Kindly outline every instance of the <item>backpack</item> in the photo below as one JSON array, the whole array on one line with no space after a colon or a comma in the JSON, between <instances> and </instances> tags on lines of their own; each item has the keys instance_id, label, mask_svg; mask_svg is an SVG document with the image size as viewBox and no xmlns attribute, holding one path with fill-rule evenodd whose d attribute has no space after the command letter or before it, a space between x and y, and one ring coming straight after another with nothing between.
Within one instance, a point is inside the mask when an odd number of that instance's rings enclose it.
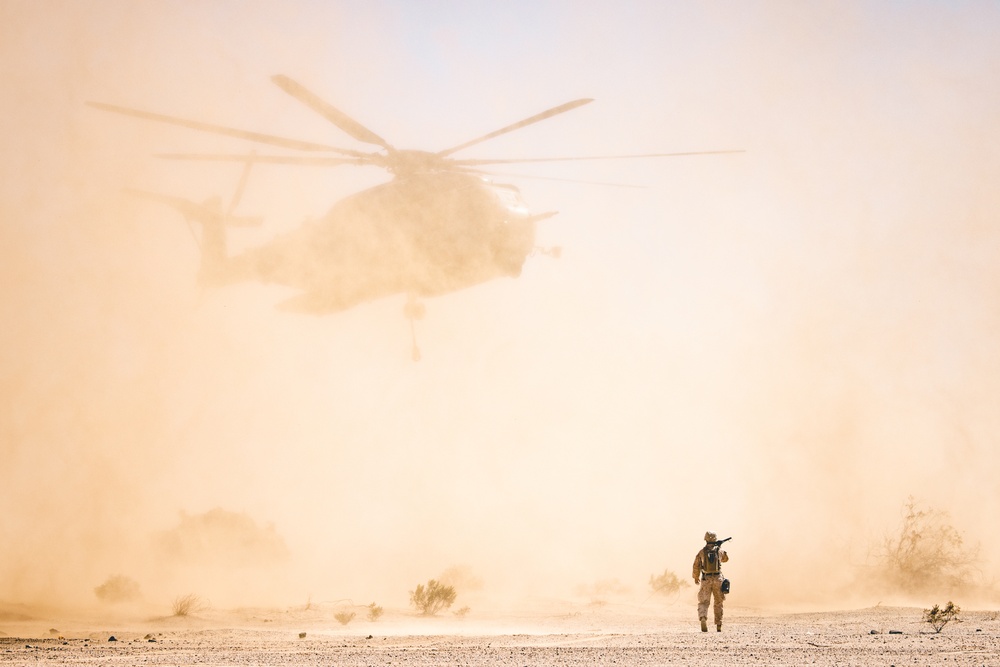
<instances>
[{"instance_id":1,"label":"backpack","mask_svg":"<svg viewBox=\"0 0 1000 667\"><path fill-rule=\"evenodd\" d=\"M704 556L702 566L703 571L708 574L714 574L721 571L721 567L720 556L718 547L705 547L704 552Z\"/></svg>"}]
</instances>

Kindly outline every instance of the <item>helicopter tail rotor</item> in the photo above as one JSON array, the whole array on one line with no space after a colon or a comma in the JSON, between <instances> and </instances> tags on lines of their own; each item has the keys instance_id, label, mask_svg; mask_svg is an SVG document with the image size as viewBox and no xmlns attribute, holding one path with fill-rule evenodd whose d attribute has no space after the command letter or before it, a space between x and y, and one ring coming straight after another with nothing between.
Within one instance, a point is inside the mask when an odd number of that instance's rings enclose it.
<instances>
[{"instance_id":1,"label":"helicopter tail rotor","mask_svg":"<svg viewBox=\"0 0 1000 667\"><path fill-rule=\"evenodd\" d=\"M239 182L227 206L223 209L222 198L216 195L199 202L179 197L130 188L124 189L127 194L166 204L182 214L201 254L201 267L199 271L199 280L203 285L217 282L225 268L227 252L225 226L247 227L258 226L263 222L260 216L235 216L234 212L242 198L256 154L252 151L245 159L245 163ZM196 232L194 223L198 223L200 234Z\"/></svg>"},{"instance_id":2,"label":"helicopter tail rotor","mask_svg":"<svg viewBox=\"0 0 1000 667\"><path fill-rule=\"evenodd\" d=\"M251 151L247 158L237 187L231 199L226 212L226 216L227 220L232 217L233 212L239 203L245 190L246 186L256 153L256 151Z\"/></svg>"}]
</instances>

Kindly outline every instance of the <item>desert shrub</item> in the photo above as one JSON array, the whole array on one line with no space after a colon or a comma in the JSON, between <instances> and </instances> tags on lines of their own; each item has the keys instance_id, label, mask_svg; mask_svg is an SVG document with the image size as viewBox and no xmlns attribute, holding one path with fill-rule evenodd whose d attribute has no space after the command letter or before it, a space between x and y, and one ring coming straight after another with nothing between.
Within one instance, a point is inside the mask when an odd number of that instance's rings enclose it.
<instances>
[{"instance_id":1,"label":"desert shrub","mask_svg":"<svg viewBox=\"0 0 1000 667\"><path fill-rule=\"evenodd\" d=\"M688 584L687 580L682 580L673 572L667 569L660 576L650 575L649 582L649 586L653 595L672 595Z\"/></svg>"},{"instance_id":2,"label":"desert shrub","mask_svg":"<svg viewBox=\"0 0 1000 667\"><path fill-rule=\"evenodd\" d=\"M950 522L948 512L920 508L917 502L911 497L904 506L904 517L897 535L886 537L875 552L877 576L882 577L884 583L896 589L912 593L936 590L956 590L966 586L976 573L976 565L980 562L978 545L967 546L958 530Z\"/></svg>"},{"instance_id":3,"label":"desert shrub","mask_svg":"<svg viewBox=\"0 0 1000 667\"><path fill-rule=\"evenodd\" d=\"M373 622L377 621L384 613L383 607L379 606L373 601L368 607L368 619Z\"/></svg>"},{"instance_id":4,"label":"desert shrub","mask_svg":"<svg viewBox=\"0 0 1000 667\"><path fill-rule=\"evenodd\" d=\"M449 607L453 604L457 595L454 587L446 585L432 579L428 581L426 587L422 584L418 584L415 590L410 592L410 602L422 615L429 616L434 615L440 611Z\"/></svg>"},{"instance_id":5,"label":"desert shrub","mask_svg":"<svg viewBox=\"0 0 1000 667\"><path fill-rule=\"evenodd\" d=\"M175 598L172 604L172 611L174 616L184 617L203 609L205 605L197 595L191 594L186 595Z\"/></svg>"},{"instance_id":6,"label":"desert shrub","mask_svg":"<svg viewBox=\"0 0 1000 667\"><path fill-rule=\"evenodd\" d=\"M463 618L471 612L471 608L468 606L463 606L463 607L453 612L453 614L461 618Z\"/></svg>"},{"instance_id":7,"label":"desert shrub","mask_svg":"<svg viewBox=\"0 0 1000 667\"><path fill-rule=\"evenodd\" d=\"M957 615L961 612L960 608L949 601L943 609L936 604L929 610L923 610L923 621L931 625L934 629L936 633L940 633L946 624L952 621L961 622Z\"/></svg>"},{"instance_id":8,"label":"desert shrub","mask_svg":"<svg viewBox=\"0 0 1000 667\"><path fill-rule=\"evenodd\" d=\"M138 599L140 595L139 590L139 584L132 579L122 575L115 575L109 577L104 583L94 589L95 595L101 600L105 602L115 603L126 602Z\"/></svg>"},{"instance_id":9,"label":"desert shrub","mask_svg":"<svg viewBox=\"0 0 1000 667\"><path fill-rule=\"evenodd\" d=\"M342 625L346 625L356 616L355 612L340 611L334 614L334 618Z\"/></svg>"}]
</instances>

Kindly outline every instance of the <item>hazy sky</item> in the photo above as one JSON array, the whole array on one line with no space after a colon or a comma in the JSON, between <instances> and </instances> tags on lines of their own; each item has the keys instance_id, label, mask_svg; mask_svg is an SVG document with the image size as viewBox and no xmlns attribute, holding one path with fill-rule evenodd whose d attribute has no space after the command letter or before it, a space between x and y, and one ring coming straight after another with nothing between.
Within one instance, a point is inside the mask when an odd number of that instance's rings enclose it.
<instances>
[{"instance_id":1,"label":"hazy sky","mask_svg":"<svg viewBox=\"0 0 1000 667\"><path fill-rule=\"evenodd\" d=\"M454 564L468 564L494 593L540 587L555 597L603 579L618 578L644 597L647 576L668 568L685 576L706 528L732 536L730 571L749 605L829 594L815 583L821 567L830 590L850 579L872 541L895 528L908 495L947 512L970 540L998 546L984 528L1000 520L996 482L1000 341L1000 194L1000 5L989 2L623 2L0 2L0 138L0 436L4 463L0 468L0 600L92 600L92 588L117 572L137 579L153 603L196 588L220 603L377 597L402 606L408 589ZM278 72L292 77L400 147L439 151L574 98L594 97L590 105L464 151L463 158L746 149L743 155L513 167L512 173L644 185L631 189L512 178L533 210L561 212L540 225L539 244L563 246L563 258L532 257L522 275L431 300L418 332L424 360L412 363L402 296L320 318L282 314L272 306L290 295L285 289L248 284L203 293L197 286L198 249L175 212L120 193L126 186L199 199L232 195L240 167L158 161L155 152L246 151L245 142L101 113L83 103L94 100L353 148L363 148L268 81ZM292 560L242 586L215 572L156 559L156 535L212 507L246 514L284 537ZM266 216L264 229L231 233L233 249L256 246L388 175L372 170L260 167L253 174L239 212ZM795 546L812 554L799 566L780 556Z\"/></svg>"}]
</instances>

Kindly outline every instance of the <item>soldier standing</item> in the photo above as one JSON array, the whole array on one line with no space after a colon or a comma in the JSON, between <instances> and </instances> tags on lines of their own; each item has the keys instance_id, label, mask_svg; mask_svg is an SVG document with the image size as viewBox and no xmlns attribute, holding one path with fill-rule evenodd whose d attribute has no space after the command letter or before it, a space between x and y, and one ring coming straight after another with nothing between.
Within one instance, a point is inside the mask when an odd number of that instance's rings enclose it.
<instances>
[{"instance_id":1,"label":"soldier standing","mask_svg":"<svg viewBox=\"0 0 1000 667\"><path fill-rule=\"evenodd\" d=\"M693 576L696 586L700 586L698 593L698 613L702 632L707 632L707 614L710 601L714 599L713 609L717 631L721 633L723 614L723 604L725 597L722 587L723 578L720 564L728 561L728 554L720 549L721 544L718 540L716 533L709 531L703 536L707 544L696 555L693 566Z\"/></svg>"}]
</instances>

